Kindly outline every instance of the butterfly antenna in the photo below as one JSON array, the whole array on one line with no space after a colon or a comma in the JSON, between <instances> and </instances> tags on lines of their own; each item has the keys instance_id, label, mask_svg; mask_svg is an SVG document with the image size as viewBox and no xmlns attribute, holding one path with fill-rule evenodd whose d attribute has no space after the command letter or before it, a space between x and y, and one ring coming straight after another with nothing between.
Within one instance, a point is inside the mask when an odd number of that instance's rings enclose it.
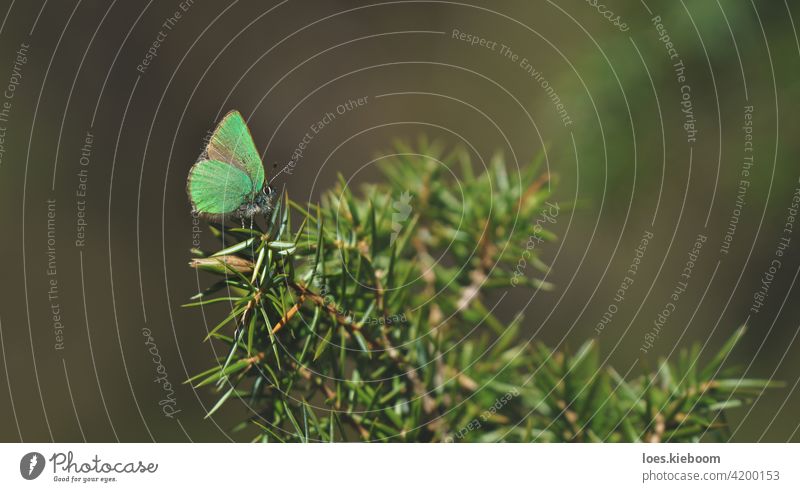
<instances>
[{"instance_id":1,"label":"butterfly antenna","mask_svg":"<svg viewBox=\"0 0 800 492\"><path fill-rule=\"evenodd\" d=\"M283 167L273 176L267 181L267 185L270 186L281 173L283 173L286 168L289 164L288 163Z\"/></svg>"}]
</instances>

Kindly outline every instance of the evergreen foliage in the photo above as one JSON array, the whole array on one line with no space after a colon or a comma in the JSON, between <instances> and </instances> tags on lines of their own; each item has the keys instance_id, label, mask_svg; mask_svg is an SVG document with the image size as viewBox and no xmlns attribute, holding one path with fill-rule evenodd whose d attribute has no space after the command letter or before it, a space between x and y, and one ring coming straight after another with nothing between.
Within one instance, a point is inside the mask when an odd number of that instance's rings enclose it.
<instances>
[{"instance_id":1,"label":"evergreen foliage","mask_svg":"<svg viewBox=\"0 0 800 492\"><path fill-rule=\"evenodd\" d=\"M573 353L550 348L524 335L522 314L505 323L496 317L490 301L509 289L548 290L552 286L540 278L548 271L537 252L555 236L545 228L560 206L551 202L549 178L536 162L512 173L499 153L481 173L474 173L468 152L421 140L415 147L398 142L396 151L380 160L386 183L366 185L356 194L343 179L316 204L301 205L284 196L263 228L209 226L222 245L213 255L196 250L191 266L217 274L218 280L186 306L228 305L230 313L206 334L226 347L226 352L212 367L188 380L196 387L214 387L220 395L209 416L237 399L249 406L252 416L236 428L258 441L300 442L333 441L485 442L664 441L726 440L725 410L743 404L773 383L763 380L742 379L724 363L744 330L740 328L713 359L703 366L699 345L682 351L674 362L661 361L653 373L624 378L602 362L596 341L589 340ZM460 170L457 182L450 170Z\"/></svg>"}]
</instances>

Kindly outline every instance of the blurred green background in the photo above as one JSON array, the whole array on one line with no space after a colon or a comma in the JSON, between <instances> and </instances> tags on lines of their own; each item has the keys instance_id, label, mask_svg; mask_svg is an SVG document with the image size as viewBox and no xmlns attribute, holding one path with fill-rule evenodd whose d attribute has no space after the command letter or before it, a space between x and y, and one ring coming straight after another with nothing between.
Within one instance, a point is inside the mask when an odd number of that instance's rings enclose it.
<instances>
[{"instance_id":1,"label":"blurred green background","mask_svg":"<svg viewBox=\"0 0 800 492\"><path fill-rule=\"evenodd\" d=\"M476 165L500 149L513 165L524 166L546 147L547 168L557 179L559 201L574 204L552 225L559 239L542 250L557 288L550 293L510 289L501 309L506 314L525 308L527 334L553 345L574 347L597 335L610 364L634 374L693 341L708 341L704 353L713 354L736 327L747 321L750 330L734 355L748 376L784 380L786 387L767 392L752 407L730 411L734 441L799 441L797 332L800 316L795 289L800 238L792 235L759 313L750 310L776 252L799 180L797 114L800 49L793 21L800 11L792 2L723 0L570 2L528 1L414 2L308 1L0 2L0 100L3 290L1 301L0 441L211 441L248 438L228 429L246 410L234 403L211 419L202 419L213 394L180 383L212 363L215 349L201 340L214 315L179 307L209 279L186 267L194 230L184 189L187 171L202 150L204 138L222 114L236 107L246 116L268 172L296 201L314 200L342 174L360 183L380 178L370 161L396 139L426 135L469 147ZM697 234L708 237L687 286L653 348L644 356L639 347L675 287ZM175 395L176 420L161 413L163 394L143 329L149 330ZM613 299L644 233L654 233L632 287L620 303ZM330 111L336 116L314 136L292 173L279 173L310 128ZM737 203L744 156L753 155L747 189ZM595 328L612 302L619 308L599 335ZM63 328L63 348L58 349L53 317L56 308ZM727 252L722 252L733 213L739 219ZM367 104L337 112L338 106L361 97ZM80 218L84 218L85 245L76 245ZM697 132L692 140L683 126L690 117ZM745 150L747 131L752 137L752 154ZM665 33L676 51L670 59ZM747 124L745 107L752 107L752 122Z\"/></svg>"}]
</instances>

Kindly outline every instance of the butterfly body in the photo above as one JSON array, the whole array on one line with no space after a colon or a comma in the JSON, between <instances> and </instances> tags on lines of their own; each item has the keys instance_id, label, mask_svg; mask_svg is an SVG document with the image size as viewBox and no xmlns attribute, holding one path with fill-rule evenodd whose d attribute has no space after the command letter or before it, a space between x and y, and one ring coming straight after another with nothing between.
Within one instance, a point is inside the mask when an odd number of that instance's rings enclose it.
<instances>
[{"instance_id":1,"label":"butterfly body","mask_svg":"<svg viewBox=\"0 0 800 492\"><path fill-rule=\"evenodd\" d=\"M225 115L215 129L204 152L190 170L187 182L187 193L195 213L210 220L223 221L228 218L250 219L259 214L265 215L271 212L275 194L266 182L265 171L249 130L241 114L234 110Z\"/></svg>"},{"instance_id":2,"label":"butterfly body","mask_svg":"<svg viewBox=\"0 0 800 492\"><path fill-rule=\"evenodd\" d=\"M276 193L273 189L268 186L266 186L248 202L242 204L233 214L237 218L251 218L257 215L266 215L272 211Z\"/></svg>"}]
</instances>

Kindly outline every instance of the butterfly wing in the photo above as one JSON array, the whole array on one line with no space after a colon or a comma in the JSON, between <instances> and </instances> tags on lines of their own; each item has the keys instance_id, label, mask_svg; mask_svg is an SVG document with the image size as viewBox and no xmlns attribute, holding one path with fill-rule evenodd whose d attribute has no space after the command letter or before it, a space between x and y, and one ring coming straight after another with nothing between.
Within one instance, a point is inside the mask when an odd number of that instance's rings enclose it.
<instances>
[{"instance_id":1,"label":"butterfly wing","mask_svg":"<svg viewBox=\"0 0 800 492\"><path fill-rule=\"evenodd\" d=\"M265 176L263 165L246 122L238 111L234 110L226 114L213 133L206 148L206 152L208 159L232 164L245 173L251 180L253 189L261 190L264 184Z\"/></svg>"},{"instance_id":2,"label":"butterfly wing","mask_svg":"<svg viewBox=\"0 0 800 492\"><path fill-rule=\"evenodd\" d=\"M195 211L203 216L214 219L223 219L228 215L236 211L242 204L250 202L259 190L254 188L251 178L242 170L228 163L216 160L200 160L190 170L187 185L187 192Z\"/></svg>"}]
</instances>

